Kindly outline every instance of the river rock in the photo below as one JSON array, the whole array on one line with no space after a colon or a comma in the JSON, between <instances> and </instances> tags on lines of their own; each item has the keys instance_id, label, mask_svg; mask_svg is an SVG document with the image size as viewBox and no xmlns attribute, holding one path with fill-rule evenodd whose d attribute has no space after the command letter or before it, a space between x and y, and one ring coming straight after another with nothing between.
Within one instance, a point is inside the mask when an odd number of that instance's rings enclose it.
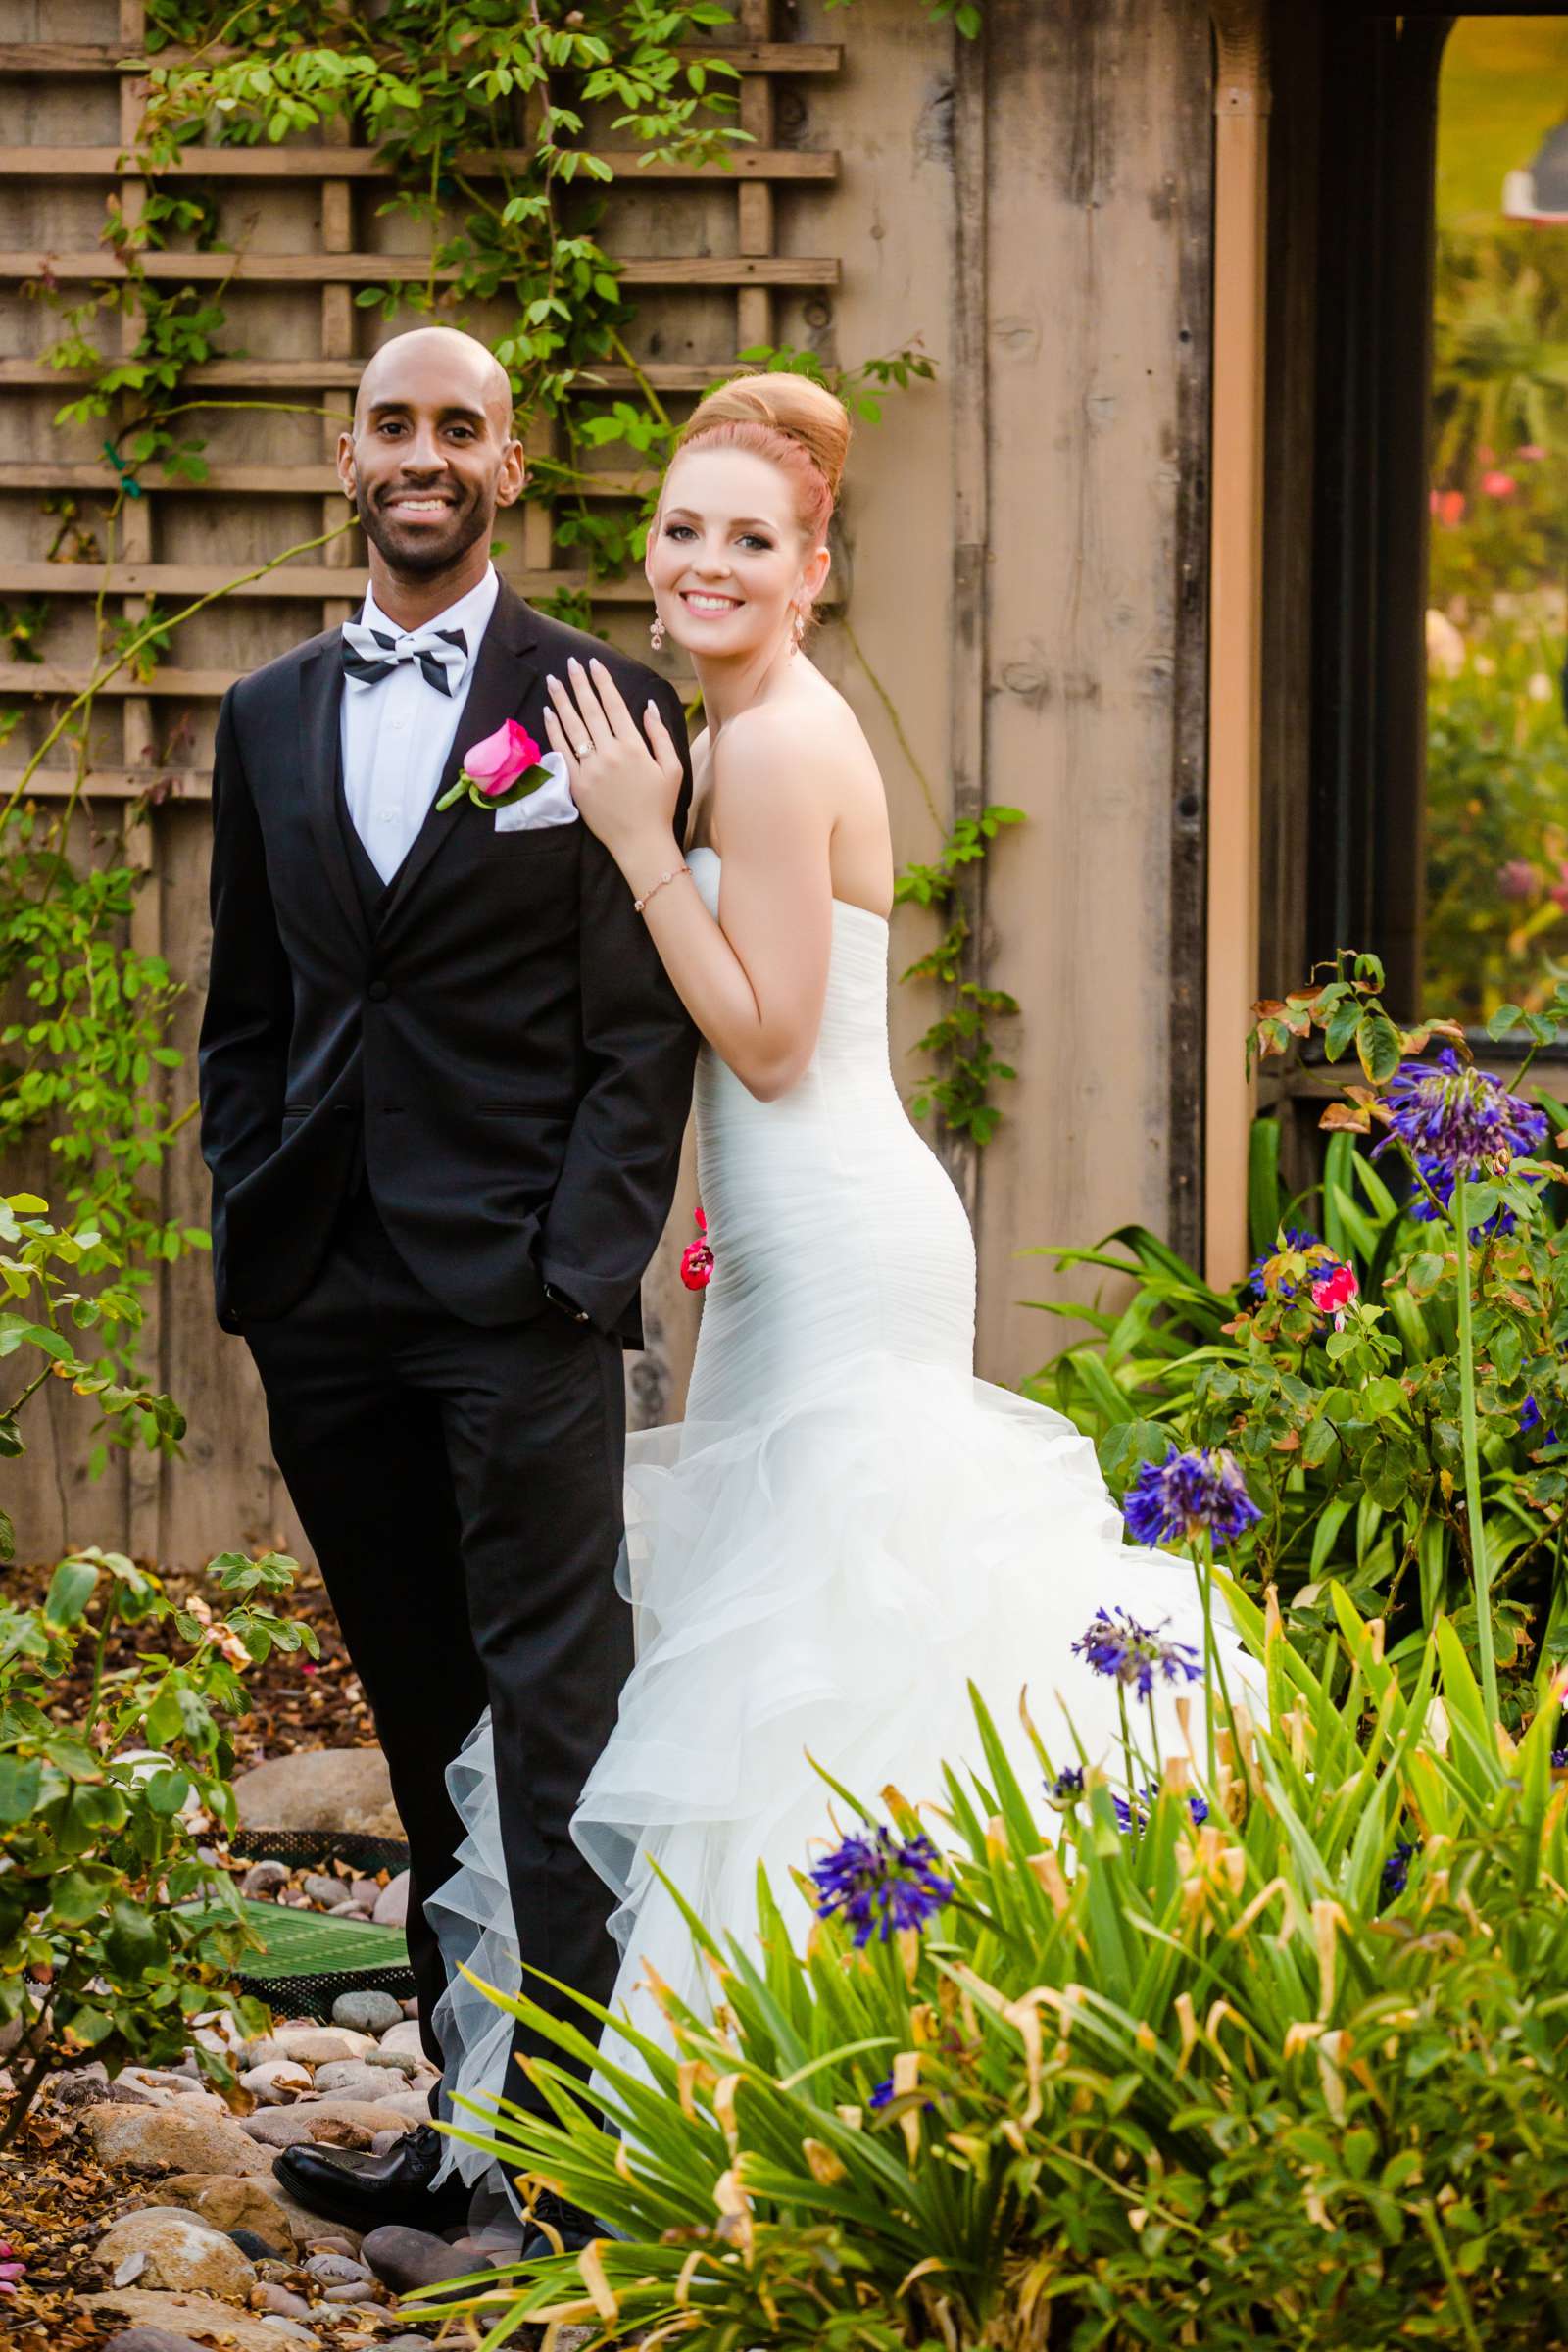
<instances>
[{"instance_id":1,"label":"river rock","mask_svg":"<svg viewBox=\"0 0 1568 2352\"><path fill-rule=\"evenodd\" d=\"M255 2298L256 2304L262 2311L295 2321L308 2321L312 2315L312 2307L304 2298L274 2281L262 2281Z\"/></svg>"},{"instance_id":2,"label":"river rock","mask_svg":"<svg viewBox=\"0 0 1568 2352\"><path fill-rule=\"evenodd\" d=\"M306 1873L302 1880L301 1890L314 1907L331 1910L349 1895L346 1882L320 1872Z\"/></svg>"},{"instance_id":3,"label":"river rock","mask_svg":"<svg viewBox=\"0 0 1568 2352\"><path fill-rule=\"evenodd\" d=\"M404 2052L416 2058L425 2056L417 2020L405 2019L400 2023L392 2025L381 2034L378 2047L382 2053Z\"/></svg>"},{"instance_id":4,"label":"river rock","mask_svg":"<svg viewBox=\"0 0 1568 2352\"><path fill-rule=\"evenodd\" d=\"M407 2116L389 2100L371 2102L345 2096L333 2096L301 2102L291 2108L263 2110L245 2120L242 2130L256 2149L276 2150L316 2139L334 2139L328 2127L343 2126L364 2134L364 2139L338 2138L335 2145L367 2145L374 2134L390 2129L408 2130L414 2122L429 2120L425 2109L416 2117Z\"/></svg>"},{"instance_id":5,"label":"river rock","mask_svg":"<svg viewBox=\"0 0 1568 2352\"><path fill-rule=\"evenodd\" d=\"M407 1922L410 1894L410 1872L402 1871L379 1892L373 1908L372 1917L377 1924L402 1928Z\"/></svg>"},{"instance_id":6,"label":"river rock","mask_svg":"<svg viewBox=\"0 0 1568 2352\"><path fill-rule=\"evenodd\" d=\"M240 2078L242 2085L263 2105L271 2106L289 2105L312 2088L313 2079L309 2070L295 2061L277 2058L247 2069Z\"/></svg>"},{"instance_id":7,"label":"river rock","mask_svg":"<svg viewBox=\"0 0 1568 2352\"><path fill-rule=\"evenodd\" d=\"M156 2327L135 2327L118 2331L108 2338L101 2352L198 2352L198 2348L190 2337Z\"/></svg>"},{"instance_id":8,"label":"river rock","mask_svg":"<svg viewBox=\"0 0 1568 2352\"><path fill-rule=\"evenodd\" d=\"M183 2099L165 2108L107 2104L89 2107L84 2120L98 2159L111 2170L152 2171L231 2176L270 2171L270 2160L242 2127L226 2117L190 2111L192 2103ZM384 2128L392 2118L379 2117L375 2129Z\"/></svg>"},{"instance_id":9,"label":"river rock","mask_svg":"<svg viewBox=\"0 0 1568 2352\"><path fill-rule=\"evenodd\" d=\"M371 2274L366 2262L334 2252L318 2252L310 2255L303 2266L311 2275L331 2285L368 2283Z\"/></svg>"},{"instance_id":10,"label":"river rock","mask_svg":"<svg viewBox=\"0 0 1568 2352\"><path fill-rule=\"evenodd\" d=\"M315 2089L322 2094L373 2101L387 2095L393 2095L404 2087L404 2079L391 2067L375 2067L366 2060L353 2060L328 2064L318 2069L315 2078Z\"/></svg>"},{"instance_id":11,"label":"river rock","mask_svg":"<svg viewBox=\"0 0 1568 2352\"><path fill-rule=\"evenodd\" d=\"M401 2007L395 1996L384 1990L372 1988L346 1992L338 1996L332 2006L332 2021L335 2026L377 2036L398 2026L402 2019Z\"/></svg>"},{"instance_id":12,"label":"river rock","mask_svg":"<svg viewBox=\"0 0 1568 2352\"><path fill-rule=\"evenodd\" d=\"M130 2258L144 2258L135 2281L147 2288L210 2294L243 2301L256 2280L255 2265L225 2235L219 2233L189 2214L166 2209L134 2211L116 2221L94 2248L94 2263L112 2280Z\"/></svg>"},{"instance_id":13,"label":"river rock","mask_svg":"<svg viewBox=\"0 0 1568 2352\"><path fill-rule=\"evenodd\" d=\"M310 2215L273 2192L263 2176L182 2175L159 2182L157 2194L170 2206L189 2210L210 2227L224 2233L247 2231L281 2250L304 2241L319 2228L319 2217Z\"/></svg>"},{"instance_id":14,"label":"river rock","mask_svg":"<svg viewBox=\"0 0 1568 2352\"><path fill-rule=\"evenodd\" d=\"M314 2026L280 2026L265 2039L248 2045L245 2056L248 2067L286 2061L313 2067L365 2057L377 2046L373 2036L340 2028Z\"/></svg>"},{"instance_id":15,"label":"river rock","mask_svg":"<svg viewBox=\"0 0 1568 2352\"><path fill-rule=\"evenodd\" d=\"M401 1838L404 1834L393 1803L387 1764L378 1747L295 1752L272 1760L239 1776L233 1784L239 1821L245 1828L355 1832L369 1836Z\"/></svg>"},{"instance_id":16,"label":"river rock","mask_svg":"<svg viewBox=\"0 0 1568 2352\"><path fill-rule=\"evenodd\" d=\"M209 2296L182 2292L163 2292L131 2286L81 2297L81 2308L127 2322L131 2328L159 2328L201 2345L220 2345L232 2352L278 2352L279 2345L293 2346L293 2352L319 2352L319 2338L296 2323L279 2319L266 2320Z\"/></svg>"},{"instance_id":17,"label":"river rock","mask_svg":"<svg viewBox=\"0 0 1568 2352\"><path fill-rule=\"evenodd\" d=\"M287 1886L290 1874L287 1864L275 1859L264 1859L256 1862L245 1873L240 1886L241 1896L251 1899L275 1899L280 1889Z\"/></svg>"},{"instance_id":18,"label":"river rock","mask_svg":"<svg viewBox=\"0 0 1568 2352\"><path fill-rule=\"evenodd\" d=\"M398 2295L414 2292L453 2278L466 2276L481 2267L470 2253L459 2253L438 2236L407 2226L389 2224L368 2233L362 2242L362 2256L377 2278Z\"/></svg>"}]
</instances>

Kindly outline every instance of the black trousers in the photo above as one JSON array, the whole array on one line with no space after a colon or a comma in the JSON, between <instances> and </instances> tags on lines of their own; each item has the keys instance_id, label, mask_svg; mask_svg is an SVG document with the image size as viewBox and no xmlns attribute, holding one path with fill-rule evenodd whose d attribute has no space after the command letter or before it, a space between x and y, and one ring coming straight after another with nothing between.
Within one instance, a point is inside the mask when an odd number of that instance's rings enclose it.
<instances>
[{"instance_id":1,"label":"black trousers","mask_svg":"<svg viewBox=\"0 0 1568 2352\"><path fill-rule=\"evenodd\" d=\"M322 1271L306 1298L278 1321L248 1325L245 1334L266 1389L274 1454L313 1548L374 1716L412 1853L408 1939L427 2051L439 2063L431 2020L446 1978L421 1903L451 1872L460 1832L443 1775L486 1705L492 1709L506 1865L523 1962L600 2000L609 2000L617 1957L607 1928L611 1893L571 1843L567 1825L589 1770L608 1740L632 1658L631 1616L612 1582L622 1528L624 1396L619 1346L552 1308L522 1324L484 1330L456 1319L404 1267L362 1186L347 1203ZM585 2023L580 2011L525 1978L536 1997ZM545 2112L514 2066L508 2093ZM524 2055L547 2047L518 2026L513 2047Z\"/></svg>"}]
</instances>

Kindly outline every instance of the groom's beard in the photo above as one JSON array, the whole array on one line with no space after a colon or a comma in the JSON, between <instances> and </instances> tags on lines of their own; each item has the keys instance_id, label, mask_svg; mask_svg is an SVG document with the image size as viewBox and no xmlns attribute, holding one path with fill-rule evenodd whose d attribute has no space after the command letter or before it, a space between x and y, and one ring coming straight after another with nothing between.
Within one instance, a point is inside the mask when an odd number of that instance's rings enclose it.
<instances>
[{"instance_id":1,"label":"groom's beard","mask_svg":"<svg viewBox=\"0 0 1568 2352\"><path fill-rule=\"evenodd\" d=\"M458 562L478 540L488 540L494 524L494 511L477 492L457 491L443 526L400 527L383 510L381 502L407 493L408 485L390 486L368 495L364 485L356 486L355 507L365 533L392 569L405 576L422 577L443 571Z\"/></svg>"}]
</instances>

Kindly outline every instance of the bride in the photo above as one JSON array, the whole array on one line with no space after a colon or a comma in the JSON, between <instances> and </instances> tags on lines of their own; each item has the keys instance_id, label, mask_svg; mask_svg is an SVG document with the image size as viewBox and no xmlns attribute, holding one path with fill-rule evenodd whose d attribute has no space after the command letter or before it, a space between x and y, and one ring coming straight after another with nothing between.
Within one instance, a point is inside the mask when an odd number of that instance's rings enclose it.
<instances>
[{"instance_id":1,"label":"bride","mask_svg":"<svg viewBox=\"0 0 1568 2352\"><path fill-rule=\"evenodd\" d=\"M704 1980L668 1881L719 1936L753 1934L759 1861L787 1912L808 1913L791 1876L835 1837L830 1792L809 1758L869 1802L892 1781L915 1800L939 1790L941 1763L974 1753L971 1679L1006 1727L1023 1685L1053 1759L1102 1758L1119 1740L1117 1690L1070 1654L1101 1607L1201 1643L1194 1571L1165 1553L1128 1547L1090 1444L1063 1418L973 1377L975 1252L959 1197L902 1108L887 1054L887 971L894 862L883 782L855 714L806 652L850 429L842 404L808 379L773 373L737 378L700 404L665 476L646 554L659 642L667 634L694 660L709 727L696 743L689 844L673 837L681 762L655 710L629 711L600 663L552 681L550 730L584 819L612 852L704 1042L696 1087L700 1194L714 1257L684 1424L629 1440L626 1552L640 1649L611 1741L584 1788L572 1835L616 1893L621 1965L612 2005L656 2037L664 2032L644 1965L696 2007ZM461 2098L503 2089L511 2022L456 1975L459 1958L487 1983L517 1987L486 1725L452 1771L467 1837L462 1871L431 1904L454 1982L442 2030L450 2084ZM1182 1742L1172 1692L1155 1685L1161 1753ZM452 2160L471 2178L483 2159L458 2147Z\"/></svg>"}]
</instances>

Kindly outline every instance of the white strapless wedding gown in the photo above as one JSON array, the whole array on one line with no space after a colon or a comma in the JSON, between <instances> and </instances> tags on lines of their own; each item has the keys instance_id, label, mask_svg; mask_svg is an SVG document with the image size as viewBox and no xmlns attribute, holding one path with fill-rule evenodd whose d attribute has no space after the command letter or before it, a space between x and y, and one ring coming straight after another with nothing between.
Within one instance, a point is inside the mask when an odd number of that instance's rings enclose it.
<instances>
[{"instance_id":1,"label":"white strapless wedding gown","mask_svg":"<svg viewBox=\"0 0 1568 2352\"><path fill-rule=\"evenodd\" d=\"M1055 1765L1113 1758L1121 1738L1116 1689L1070 1653L1099 1607L1120 1608L1201 1648L1201 1607L1190 1562L1127 1544L1091 1445L1066 1418L974 1378L974 1246L959 1196L904 1110L890 1069L887 1022L889 930L884 918L838 901L821 1035L808 1071L784 1098L762 1103L705 1047L696 1081L700 1192L714 1254L684 1424L631 1436L628 1446L626 1589L636 1610L637 1662L572 1824L574 1838L620 1898L612 1925L623 1954L612 2006L658 2036L662 2015L640 1983L645 1965L697 2007L710 1983L659 1871L719 1935L753 1936L760 1861L786 1915L804 1930L809 1907L791 1879L852 1825L808 1757L873 1807L889 1782L914 1802L942 1798L942 1763L979 1757L968 1682L985 1696L1030 1794L1040 1796L1040 1767L1018 1724L1021 1690ZM511 1992L520 1982L503 1867L488 1717L449 1774L466 1835L458 1872L429 1906L447 1960ZM481 2098L503 2086L512 2021L456 1977L440 2020L449 2090ZM719 858L701 849L689 860L707 905L718 913ZM1183 1747L1172 1690L1154 1696L1161 1753ZM472 2177L484 2159L461 2148L454 2160ZM1201 1692L1194 1686L1194 1738L1201 1739Z\"/></svg>"}]
</instances>

